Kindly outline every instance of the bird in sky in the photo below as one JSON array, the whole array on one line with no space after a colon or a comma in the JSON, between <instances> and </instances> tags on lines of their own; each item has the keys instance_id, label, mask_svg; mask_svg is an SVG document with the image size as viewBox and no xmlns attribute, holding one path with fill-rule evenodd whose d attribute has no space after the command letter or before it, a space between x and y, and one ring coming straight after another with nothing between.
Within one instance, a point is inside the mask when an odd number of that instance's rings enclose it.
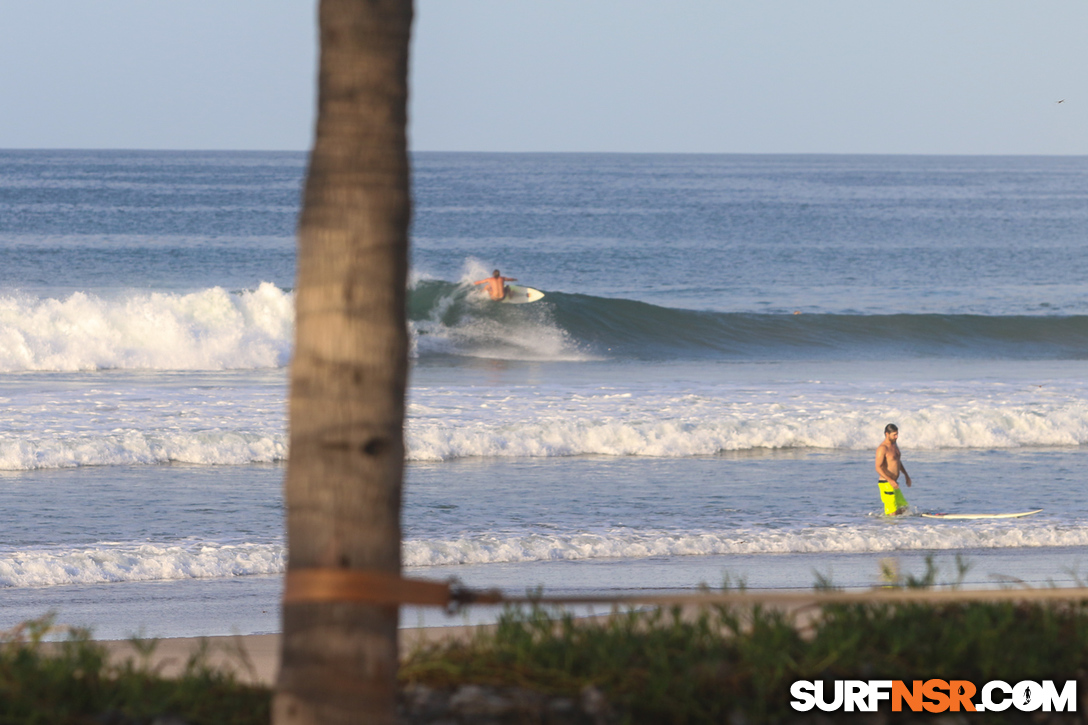
<instances>
[{"instance_id":1,"label":"bird in sky","mask_svg":"<svg viewBox=\"0 0 1088 725\"><path fill-rule=\"evenodd\" d=\"M1059 104L1064 103L1065 99L1062 99L1055 102Z\"/></svg>"}]
</instances>

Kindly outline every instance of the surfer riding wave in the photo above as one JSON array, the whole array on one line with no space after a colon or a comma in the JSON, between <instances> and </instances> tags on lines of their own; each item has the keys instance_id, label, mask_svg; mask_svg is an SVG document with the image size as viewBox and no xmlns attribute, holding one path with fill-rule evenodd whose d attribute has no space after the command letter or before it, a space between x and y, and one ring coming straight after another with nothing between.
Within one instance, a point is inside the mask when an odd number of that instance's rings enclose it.
<instances>
[{"instance_id":1,"label":"surfer riding wave","mask_svg":"<svg viewBox=\"0 0 1088 725\"><path fill-rule=\"evenodd\" d=\"M481 280L475 281L473 285L487 284L486 289L492 301L500 301L506 297L509 293L510 289L506 282L517 281L517 278L509 278L501 276L500 271L495 269L492 276Z\"/></svg>"}]
</instances>

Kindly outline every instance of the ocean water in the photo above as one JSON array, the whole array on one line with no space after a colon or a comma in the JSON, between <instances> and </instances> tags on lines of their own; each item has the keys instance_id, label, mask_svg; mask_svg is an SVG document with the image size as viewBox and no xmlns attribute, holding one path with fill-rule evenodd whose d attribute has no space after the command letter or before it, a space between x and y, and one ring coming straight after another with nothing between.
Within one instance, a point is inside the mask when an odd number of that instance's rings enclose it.
<instances>
[{"instance_id":1,"label":"ocean water","mask_svg":"<svg viewBox=\"0 0 1088 725\"><path fill-rule=\"evenodd\" d=\"M541 585L550 593L685 591L742 579L749 587L805 589L821 577L850 588L878 584L882 566L919 574L930 555L951 579L962 556L970 586L1076 584L1088 577L1088 492L1080 483L1088 455L1088 158L487 154L414 155L415 206L409 308L412 354L408 413L403 558L409 574L522 593ZM286 383L293 333L294 232L306 159L304 154L0 150L0 628L53 610L60 621L91 626L101 638L277 632L284 559L282 478L287 457ZM872 459L886 422L898 423L903 459L914 480L908 517L883 518ZM496 268L547 295L529 306L492 304L470 284ZM956 522L922 518L921 512L1005 512L1044 510L1025 519ZM455 616L405 609L403 625L487 620L490 609Z\"/></svg>"}]
</instances>

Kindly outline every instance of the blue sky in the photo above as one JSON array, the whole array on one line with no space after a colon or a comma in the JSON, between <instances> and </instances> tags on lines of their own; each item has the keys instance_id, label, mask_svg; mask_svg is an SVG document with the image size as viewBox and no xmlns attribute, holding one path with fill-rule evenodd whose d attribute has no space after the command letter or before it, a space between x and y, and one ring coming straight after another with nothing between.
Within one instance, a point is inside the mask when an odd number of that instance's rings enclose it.
<instances>
[{"instance_id":1,"label":"blue sky","mask_svg":"<svg viewBox=\"0 0 1088 725\"><path fill-rule=\"evenodd\" d=\"M412 62L410 140L416 150L794 153L1088 154L1088 3L1078 0L819 0L418 0ZM316 56L315 4L307 0L34 0L0 3L0 148L306 149L311 143Z\"/></svg>"}]
</instances>

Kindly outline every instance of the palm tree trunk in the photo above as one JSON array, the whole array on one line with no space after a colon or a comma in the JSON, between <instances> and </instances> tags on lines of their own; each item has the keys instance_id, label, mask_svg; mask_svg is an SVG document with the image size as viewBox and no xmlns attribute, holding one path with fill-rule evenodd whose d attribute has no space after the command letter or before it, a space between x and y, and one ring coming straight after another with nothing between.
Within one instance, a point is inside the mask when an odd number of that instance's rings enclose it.
<instances>
[{"instance_id":1,"label":"palm tree trunk","mask_svg":"<svg viewBox=\"0 0 1088 725\"><path fill-rule=\"evenodd\" d=\"M305 190L299 234L295 351L291 368L290 455L286 480L288 572L317 567L400 573L400 510L404 451L403 428L408 346L405 313L410 208L406 129L408 49L412 16L412 0L321 0L319 14L321 49L317 129ZM275 725L310 723L393 723L397 664L397 607L340 602L284 603L282 661L272 715Z\"/></svg>"}]
</instances>

